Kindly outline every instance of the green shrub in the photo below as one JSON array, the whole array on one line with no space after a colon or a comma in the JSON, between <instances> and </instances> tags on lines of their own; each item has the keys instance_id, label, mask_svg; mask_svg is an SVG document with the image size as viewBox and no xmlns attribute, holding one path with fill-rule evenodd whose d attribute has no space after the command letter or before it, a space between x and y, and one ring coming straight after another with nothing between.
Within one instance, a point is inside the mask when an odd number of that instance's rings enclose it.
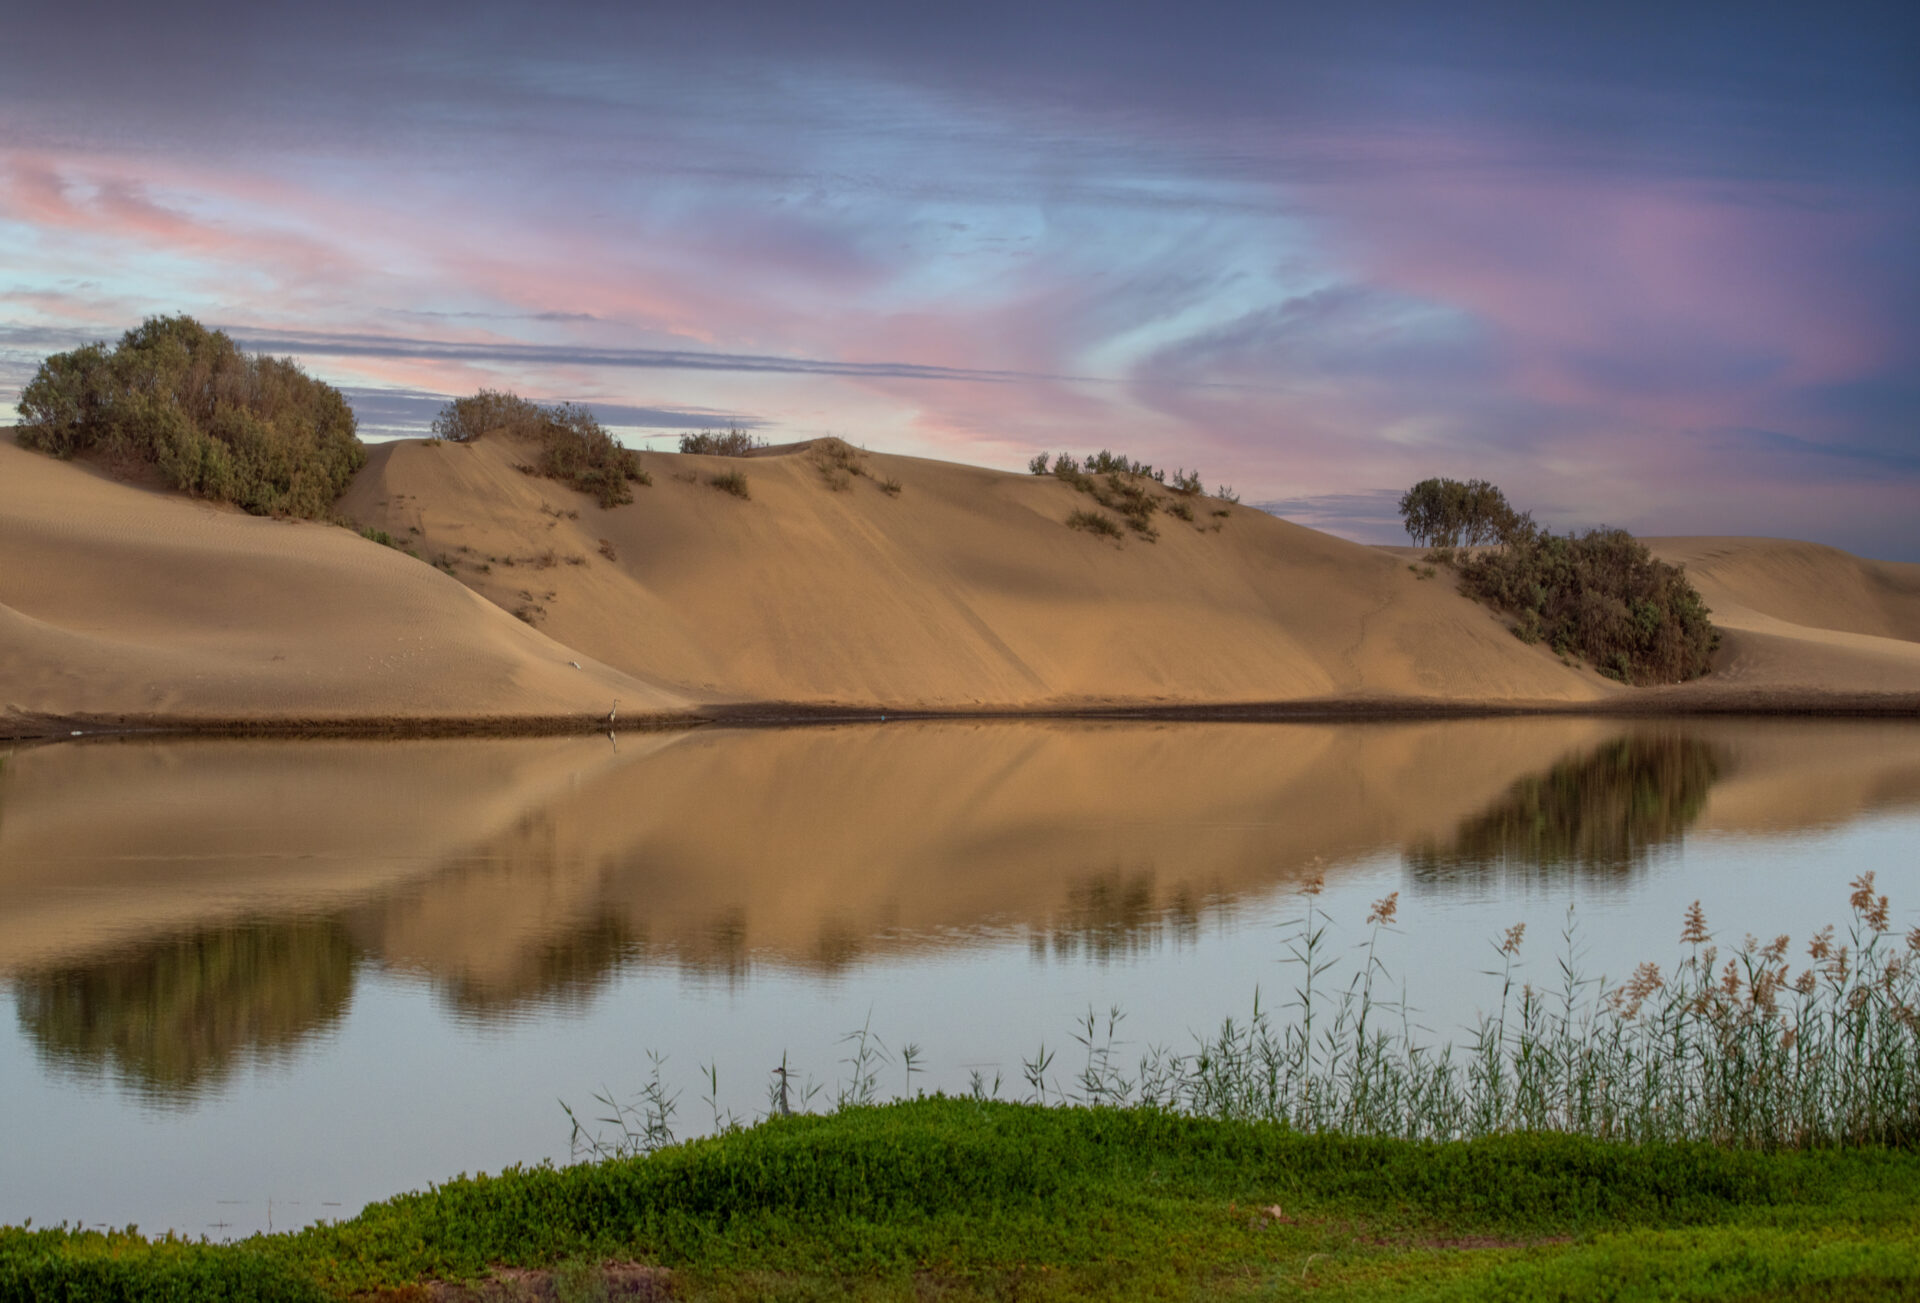
<instances>
[{"instance_id":1,"label":"green shrub","mask_svg":"<svg viewBox=\"0 0 1920 1303\"><path fill-rule=\"evenodd\" d=\"M732 470L709 477L707 484L738 498L745 500L750 498L747 477L740 472Z\"/></svg>"},{"instance_id":2,"label":"green shrub","mask_svg":"<svg viewBox=\"0 0 1920 1303\"><path fill-rule=\"evenodd\" d=\"M121 1303L184 1300L209 1303L322 1303L328 1296L308 1273L255 1247L197 1243L171 1236L148 1240L133 1230L101 1232L62 1227L36 1230L0 1227L0 1301L61 1300L65 1303Z\"/></svg>"},{"instance_id":3,"label":"green shrub","mask_svg":"<svg viewBox=\"0 0 1920 1303\"><path fill-rule=\"evenodd\" d=\"M1138 479L1115 472L1110 472L1087 490L1098 502L1119 514L1131 529L1150 540L1157 538L1157 532L1151 524L1151 518L1157 508L1157 499Z\"/></svg>"},{"instance_id":4,"label":"green shrub","mask_svg":"<svg viewBox=\"0 0 1920 1303\"><path fill-rule=\"evenodd\" d=\"M237 504L251 513L323 518L365 460L352 410L337 390L311 377L291 360L243 353L227 335L183 315L151 317L112 347L95 344L46 358L18 402L20 444L62 458L91 450L156 466L165 483L198 496Z\"/></svg>"},{"instance_id":5,"label":"green shrub","mask_svg":"<svg viewBox=\"0 0 1920 1303\"><path fill-rule=\"evenodd\" d=\"M1124 454L1116 454L1103 450L1089 456L1085 464L1086 471L1091 474L1114 474L1127 475L1151 479L1158 483L1165 483L1165 472L1156 470L1149 464L1127 458Z\"/></svg>"},{"instance_id":6,"label":"green shrub","mask_svg":"<svg viewBox=\"0 0 1920 1303\"><path fill-rule=\"evenodd\" d=\"M1191 508L1176 499L1164 498L1153 490L1164 482L1166 472L1103 450L1089 457L1084 465L1069 454L1060 454L1047 469L1048 456L1041 454L1028 465L1034 474L1051 474L1120 516L1129 528L1148 541L1155 541L1159 536L1150 519L1163 504L1181 519L1193 520ZM1189 482L1198 490L1197 474ZM1075 515L1091 517L1097 513L1080 512Z\"/></svg>"},{"instance_id":7,"label":"green shrub","mask_svg":"<svg viewBox=\"0 0 1920 1303\"><path fill-rule=\"evenodd\" d=\"M1708 618L1710 611L1681 569L1653 557L1646 546L1621 529L1598 529L1562 536L1527 529L1502 546L1459 561L1462 591L1515 616L1514 632L1525 642L1546 642L1558 655L1583 657L1603 674L1629 684L1670 683L1705 675L1719 638Z\"/></svg>"},{"instance_id":8,"label":"green shrub","mask_svg":"<svg viewBox=\"0 0 1920 1303\"><path fill-rule=\"evenodd\" d=\"M682 434L679 441L680 453L733 457L743 457L767 446L766 441L736 427L721 433L712 431Z\"/></svg>"},{"instance_id":9,"label":"green shrub","mask_svg":"<svg viewBox=\"0 0 1920 1303\"><path fill-rule=\"evenodd\" d=\"M522 471L561 482L596 499L604 509L633 502L631 483L651 486L651 475L642 468L638 454L616 442L587 407L568 402L544 407L506 391L481 390L471 397L453 400L436 416L432 428L436 439L467 443L486 435L500 435L539 447L538 460L521 466Z\"/></svg>"},{"instance_id":10,"label":"green shrub","mask_svg":"<svg viewBox=\"0 0 1920 1303\"><path fill-rule=\"evenodd\" d=\"M1101 513L1082 510L1076 510L1068 516L1066 523L1069 528L1082 530L1101 536L1118 539L1123 536L1121 528L1110 518Z\"/></svg>"}]
</instances>

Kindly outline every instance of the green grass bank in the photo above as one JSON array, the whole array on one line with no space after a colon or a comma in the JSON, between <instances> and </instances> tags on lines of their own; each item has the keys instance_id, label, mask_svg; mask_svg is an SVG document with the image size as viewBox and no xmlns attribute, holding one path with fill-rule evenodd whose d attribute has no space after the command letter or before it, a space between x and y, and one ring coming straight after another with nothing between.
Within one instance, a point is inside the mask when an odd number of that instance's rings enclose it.
<instances>
[{"instance_id":1,"label":"green grass bank","mask_svg":"<svg viewBox=\"0 0 1920 1303\"><path fill-rule=\"evenodd\" d=\"M1302 1134L1279 1123L1195 1118L1151 1108L1057 1107L940 1097L783 1118L634 1157L465 1178L373 1206L348 1222L220 1246L58 1229L0 1229L0 1300L602 1298L621 1294L696 1299L917 1298L1720 1299L1920 1297L1920 1156L1909 1149L1866 1147L1765 1152L1694 1143L1616 1144L1565 1134L1509 1134L1449 1143Z\"/></svg>"}]
</instances>

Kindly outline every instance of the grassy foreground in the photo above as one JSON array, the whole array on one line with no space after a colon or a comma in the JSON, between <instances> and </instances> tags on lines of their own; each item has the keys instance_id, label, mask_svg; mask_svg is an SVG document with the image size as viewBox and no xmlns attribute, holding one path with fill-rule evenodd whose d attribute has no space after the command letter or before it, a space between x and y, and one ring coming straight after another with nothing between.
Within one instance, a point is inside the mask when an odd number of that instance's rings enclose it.
<instances>
[{"instance_id":1,"label":"grassy foreground","mask_svg":"<svg viewBox=\"0 0 1920 1303\"><path fill-rule=\"evenodd\" d=\"M1764 1152L1690 1143L1623 1145L1563 1134L1513 1134L1444 1143L1302 1134L1277 1123L1183 1117L1152 1108L1064 1108L938 1097L787 1118L633 1157L460 1180L373 1206L351 1221L224 1246L65 1230L0 1229L0 1300L434 1298L465 1295L427 1282L465 1282L474 1297L607 1298L610 1287L682 1298L1314 1297L1324 1299L1608 1299L1909 1298L1920 1296L1920 1154L1889 1148ZM603 1274L603 1263L650 1263L664 1272ZM546 1276L488 1275L506 1266L548 1269Z\"/></svg>"}]
</instances>

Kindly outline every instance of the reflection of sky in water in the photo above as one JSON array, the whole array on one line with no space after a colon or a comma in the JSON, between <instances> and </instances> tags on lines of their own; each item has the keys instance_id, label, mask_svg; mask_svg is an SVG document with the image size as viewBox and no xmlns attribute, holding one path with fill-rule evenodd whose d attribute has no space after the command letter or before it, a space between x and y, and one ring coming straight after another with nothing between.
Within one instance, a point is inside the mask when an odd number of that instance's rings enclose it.
<instances>
[{"instance_id":1,"label":"reflection of sky in water","mask_svg":"<svg viewBox=\"0 0 1920 1303\"><path fill-rule=\"evenodd\" d=\"M1020 1095L1021 1060L1045 1041L1061 1079L1072 1075L1075 1018L1119 1004L1125 1041L1183 1048L1226 1016L1285 1005L1298 972L1283 963L1283 927L1303 906L1291 883L1214 895L1125 858L1067 875L1046 918L980 918L973 928L825 940L812 955L753 950L750 931L704 941L700 962L602 921L539 961L544 996L488 1006L483 994L362 955L342 978L339 924L284 922L268 942L240 927L167 942L133 961L72 969L68 980L94 982L89 1002L66 999L43 978L16 982L1 1026L0 1221L62 1219L235 1232L276 1225L350 1213L362 1202L458 1173L565 1156L567 1131L557 1098L589 1107L594 1090L636 1088L650 1049L667 1054L684 1134L705 1126L702 1065L718 1067L723 1106L747 1115L763 1107L766 1070L786 1051L798 1073L832 1085L844 1034L866 1023L890 1046L917 1041L927 1069L915 1088L961 1090L975 1068ZM1360 945L1371 901L1401 892L1399 928L1380 948L1393 975L1408 982L1420 1025L1451 1035L1497 995L1493 938L1516 922L1528 925L1521 978L1553 987L1569 903L1575 907L1583 972L1623 975L1639 960L1672 961L1684 908L1697 897L1722 941L1789 931L1800 944L1821 923L1844 923L1848 880L1874 870L1903 930L1920 919L1920 817L1910 804L1851 820L1842 812L1769 835L1684 830L1700 812L1701 753L1668 748L1612 790L1590 770L1619 766L1621 751L1582 745L1459 823L1456 837L1336 858L1319 901L1334 950ZM263 973L255 999L228 1003L201 1033L256 1047L205 1073L180 1046L127 1044L124 1032L87 1016L124 987L138 1006L140 977L158 963L210 985L225 971ZM303 1005L267 977L323 956L332 983ZM1524 827L1534 862L1572 846L1563 871L1543 871L1524 854L1489 855L1488 828ZM145 1091L114 1081L107 1042L151 1068ZM1639 827L1628 853L1581 822L1597 817ZM1571 807L1552 798L1553 774L1581 774ZM49 1049L51 1018L77 1050ZM889 1090L904 1084L897 1064L880 1079ZM165 1088L200 1073L197 1093ZM1196 843L1219 829L1193 824Z\"/></svg>"}]
</instances>

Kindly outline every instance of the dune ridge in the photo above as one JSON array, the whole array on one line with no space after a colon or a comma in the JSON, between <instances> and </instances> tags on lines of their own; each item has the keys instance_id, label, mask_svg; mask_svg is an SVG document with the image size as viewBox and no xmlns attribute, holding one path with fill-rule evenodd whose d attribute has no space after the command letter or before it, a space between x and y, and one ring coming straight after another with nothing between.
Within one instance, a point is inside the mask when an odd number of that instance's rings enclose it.
<instances>
[{"instance_id":1,"label":"dune ridge","mask_svg":"<svg viewBox=\"0 0 1920 1303\"><path fill-rule=\"evenodd\" d=\"M1065 527L1092 500L1061 481L915 458L859 453L860 475L838 477L810 444L741 459L642 453L654 483L618 508L519 469L525 450L497 437L460 445L408 440L376 447L340 504L342 516L392 535L417 558L327 525L255 518L0 443L0 733L21 735L140 726L234 731L562 731L596 726L617 703L620 720L784 719L845 713L1401 713L1785 709L1920 712L1920 567L1871 562L1811 544L1739 539L1657 539L1656 550L1688 565L1727 636L1712 676L1677 688L1630 690L1512 637L1501 617L1409 567L1407 556L1338 539L1238 505L1193 498L1191 522L1160 512L1157 542L1127 532L1117 541ZM747 476L745 499L710 484L731 470Z\"/></svg>"},{"instance_id":2,"label":"dune ridge","mask_svg":"<svg viewBox=\"0 0 1920 1303\"><path fill-rule=\"evenodd\" d=\"M341 504L347 515L418 539L424 555L449 558L461 580L506 608L527 609L544 631L615 666L720 704L762 701L932 710L1019 709L1268 701L1591 702L1612 695L1613 685L1517 641L1484 609L1373 550L1238 506L1196 499L1194 523L1159 514L1157 543L1129 534L1118 542L1065 528L1066 518L1093 503L1060 481L906 457L866 454L868 473L836 492L804 446L741 459L645 454L654 482L633 505L603 511L583 496L517 471L513 445L486 439L441 449L415 442L379 447ZM707 482L731 470L746 474L750 498L732 498ZM883 478L903 486L896 497L878 487Z\"/></svg>"}]
</instances>

